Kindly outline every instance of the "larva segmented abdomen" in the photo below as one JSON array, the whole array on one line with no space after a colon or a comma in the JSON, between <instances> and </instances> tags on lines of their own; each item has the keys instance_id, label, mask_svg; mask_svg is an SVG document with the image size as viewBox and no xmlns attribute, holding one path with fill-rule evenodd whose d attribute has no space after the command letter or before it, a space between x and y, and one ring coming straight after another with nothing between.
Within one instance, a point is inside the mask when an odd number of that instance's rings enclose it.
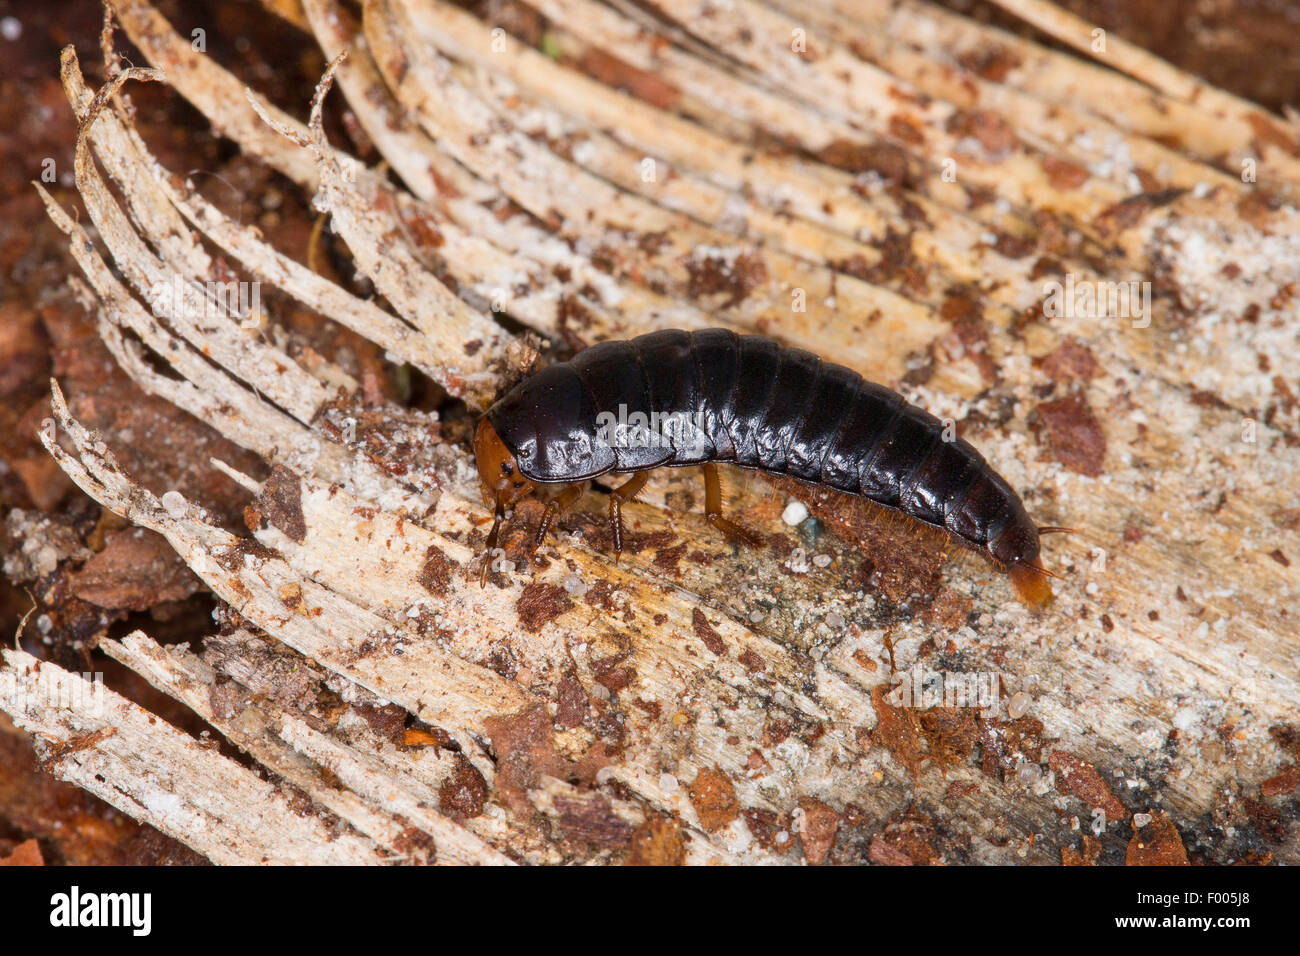
<instances>
[{"instance_id":1,"label":"larva segmented abdomen","mask_svg":"<svg viewBox=\"0 0 1300 956\"><path fill-rule=\"evenodd\" d=\"M521 472L536 482L574 482L610 471L628 472L717 461L789 476L864 497L946 531L1004 564L1032 561L1038 555L1038 532L1015 492L965 439L944 435L944 424L888 388L865 380L854 371L760 336L740 336L724 328L690 332L669 330L594 346L567 362L551 366L522 382L488 412L494 428L518 458ZM691 424L650 445L608 440L599 422L639 414L658 422L674 416Z\"/></svg>"}]
</instances>

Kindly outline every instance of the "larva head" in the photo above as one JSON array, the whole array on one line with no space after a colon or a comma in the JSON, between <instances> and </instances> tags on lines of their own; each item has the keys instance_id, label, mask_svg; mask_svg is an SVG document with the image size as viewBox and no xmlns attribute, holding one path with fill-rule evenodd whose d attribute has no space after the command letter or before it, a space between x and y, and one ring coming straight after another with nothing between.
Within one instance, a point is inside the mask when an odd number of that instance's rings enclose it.
<instances>
[{"instance_id":1,"label":"larva head","mask_svg":"<svg viewBox=\"0 0 1300 956\"><path fill-rule=\"evenodd\" d=\"M500 437L488 418L484 416L477 429L474 441L474 449L477 467L484 489L485 497L499 508L508 507L536 490L536 485L520 472L516 459Z\"/></svg>"},{"instance_id":2,"label":"larva head","mask_svg":"<svg viewBox=\"0 0 1300 956\"><path fill-rule=\"evenodd\" d=\"M1048 572L1044 569L1039 554L1040 549L1038 528L1023 514L1014 519L988 543L988 551L995 561L1006 570L1019 599L1025 604L1034 608L1043 608L1053 599Z\"/></svg>"}]
</instances>

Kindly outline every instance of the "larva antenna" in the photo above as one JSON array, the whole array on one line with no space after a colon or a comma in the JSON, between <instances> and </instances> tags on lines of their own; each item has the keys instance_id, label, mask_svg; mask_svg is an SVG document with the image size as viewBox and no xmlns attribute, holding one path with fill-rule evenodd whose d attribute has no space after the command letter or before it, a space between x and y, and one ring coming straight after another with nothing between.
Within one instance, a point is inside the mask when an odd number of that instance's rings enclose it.
<instances>
[{"instance_id":1,"label":"larva antenna","mask_svg":"<svg viewBox=\"0 0 1300 956\"><path fill-rule=\"evenodd\" d=\"M1058 526L1041 526L1036 529L1040 535L1057 533L1072 534L1078 534L1077 529Z\"/></svg>"}]
</instances>

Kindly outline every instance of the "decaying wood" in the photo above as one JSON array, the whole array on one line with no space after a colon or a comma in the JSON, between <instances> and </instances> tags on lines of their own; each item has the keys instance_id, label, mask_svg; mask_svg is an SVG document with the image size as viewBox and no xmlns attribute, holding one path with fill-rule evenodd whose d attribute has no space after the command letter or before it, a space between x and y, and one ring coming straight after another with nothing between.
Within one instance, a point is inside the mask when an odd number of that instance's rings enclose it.
<instances>
[{"instance_id":1,"label":"decaying wood","mask_svg":"<svg viewBox=\"0 0 1300 956\"><path fill-rule=\"evenodd\" d=\"M379 863L375 847L352 833L333 833L322 815L300 814L284 791L183 732L178 731L118 694L16 650L3 651L6 668L0 681L0 706L37 740L38 752L50 771L81 786L130 815L192 845L215 862L297 864L310 862L352 864Z\"/></svg>"},{"instance_id":2,"label":"decaying wood","mask_svg":"<svg viewBox=\"0 0 1300 956\"><path fill-rule=\"evenodd\" d=\"M1116 69L1164 93L1170 101L1196 105L1200 115L1213 124L1216 142L1234 146L1244 156L1253 156L1268 164L1276 164L1278 176L1291 180L1287 187L1293 187L1300 169L1297 152L1300 141L1300 125L1293 118L1286 122L1252 104L1194 77L1120 37L1108 36L1099 44L1098 31L1085 21L1043 0L993 0L999 5L1059 40L1091 56L1102 58Z\"/></svg>"},{"instance_id":3,"label":"decaying wood","mask_svg":"<svg viewBox=\"0 0 1300 956\"><path fill-rule=\"evenodd\" d=\"M198 715L269 772L265 781L110 693L106 716L87 723L49 700L15 713L36 662L7 654L18 681L0 705L42 740L53 769L218 861L516 862L1062 862L1089 832L1113 861L1151 825L1199 860L1300 859L1294 820L1277 825L1300 682L1295 646L1300 576L1300 409L1283 370L1299 351L1295 130L1124 50L1110 65L1155 88L922 4L819 2L658 0L656 13L584 0L541 0L549 55L437 0L366 0L359 20L332 0L272 5L314 35L332 63L305 124L274 108L181 40L145 0L111 0L122 27L160 72L125 71L96 95L65 53L63 83L80 121L77 185L116 273L83 228L41 191L85 278L75 280L111 351L132 377L267 461L265 481L212 462L249 491L248 536L231 533L174 492L156 498L117 468L110 446L71 417L56 383L46 448L87 495L166 539L231 611L228 626L191 648L162 647L140 632L100 647ZM730 503L773 547L739 553L703 522L692 474L657 475L627 514L631 547L613 563L598 499L583 503L528 566L518 548L541 506L520 506L506 536L508 561L480 589L476 565L488 522L465 447L443 440L436 415L388 409L399 435L367 435L354 379L326 363L303 367L258 324L228 313L193 322L140 301L175 275L197 288L219 277L203 241L218 245L242 271L363 335L478 406L530 350L490 317L495 307L542 336L571 345L668 326L760 330L852 366L958 424L1024 496L1038 521L1078 530L1046 545L1059 597L1041 616L1013 603L1005 580L977 559L943 561L939 548L836 498L729 474ZM288 258L163 170L120 108L132 79L166 80L244 150L309 190L388 306L361 300ZM1157 283L1147 315L1045 312L1045 281ZM907 708L886 695L912 668L993 681L994 706ZM333 79L405 190L326 141L322 102ZM610 58L648 78L635 97L591 78ZM1260 140L1259 184L1243 182L1235 165ZM816 521L784 523L790 497L803 496ZM1055 33L1039 4L1003 3ZM1187 132L1171 149L1168 116Z\"/></svg>"}]
</instances>

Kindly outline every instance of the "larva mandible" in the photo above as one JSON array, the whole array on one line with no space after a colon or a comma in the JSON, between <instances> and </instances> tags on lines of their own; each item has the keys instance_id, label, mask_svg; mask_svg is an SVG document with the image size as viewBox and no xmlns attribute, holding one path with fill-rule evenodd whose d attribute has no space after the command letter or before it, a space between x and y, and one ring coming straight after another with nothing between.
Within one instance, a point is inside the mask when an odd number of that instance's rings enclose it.
<instances>
[{"instance_id":1,"label":"larva mandible","mask_svg":"<svg viewBox=\"0 0 1300 956\"><path fill-rule=\"evenodd\" d=\"M608 499L615 551L622 547L621 507L645 484L650 468L700 465L704 468L707 521L729 536L753 543L753 535L723 516L717 464L723 463L798 479L868 499L946 532L962 544L985 554L1010 580L1023 603L1044 606L1053 596L1039 552L1041 529L1030 518L1020 497L969 442L957 437L945 440L943 423L893 391L802 349L783 347L770 338L718 328L697 331L663 330L628 340L603 342L523 379L490 408L478 426L474 441L477 469L496 516L487 545L494 549L504 510L545 484L566 486L548 503L535 543L540 545L557 511L577 501L587 480L608 473L632 475Z\"/></svg>"}]
</instances>

